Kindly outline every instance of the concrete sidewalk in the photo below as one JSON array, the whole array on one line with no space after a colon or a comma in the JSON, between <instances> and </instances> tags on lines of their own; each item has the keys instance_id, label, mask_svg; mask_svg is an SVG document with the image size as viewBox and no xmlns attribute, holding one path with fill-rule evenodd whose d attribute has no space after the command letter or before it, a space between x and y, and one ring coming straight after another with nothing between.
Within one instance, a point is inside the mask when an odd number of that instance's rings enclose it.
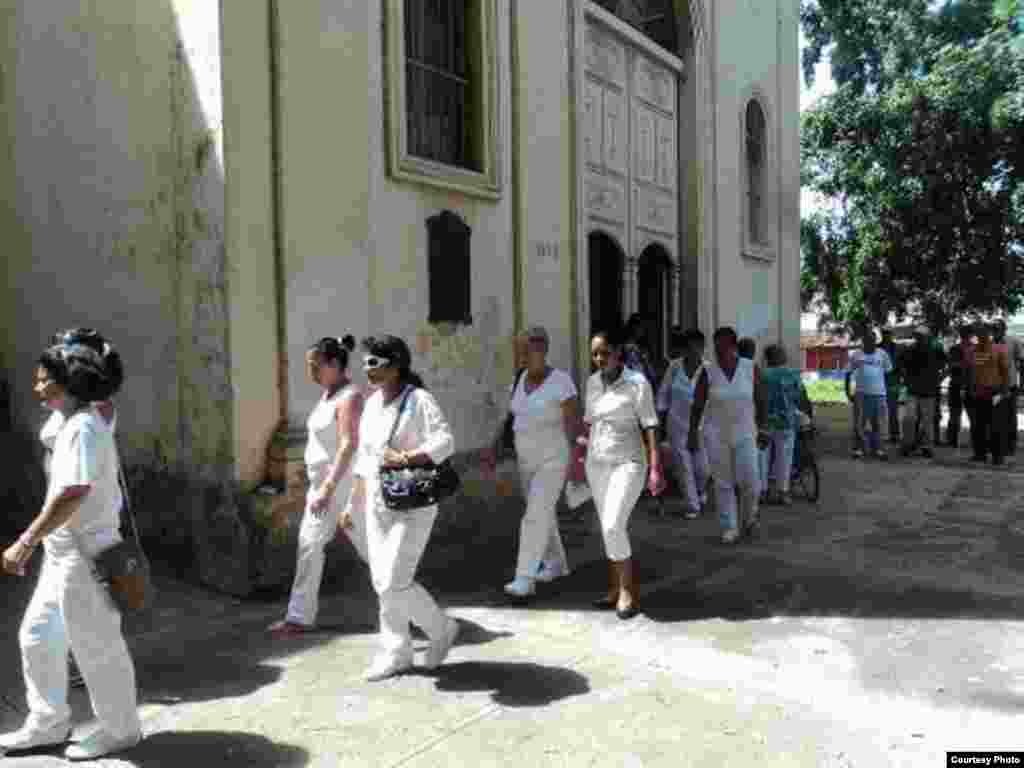
<instances>
[{"instance_id":1,"label":"concrete sidewalk","mask_svg":"<svg viewBox=\"0 0 1024 768\"><path fill-rule=\"evenodd\" d=\"M283 612L283 603L226 599L164 576L158 616L130 627L148 739L138 748L104 765L373 766L806 766L945 765L946 749L1024 749L1019 723L1024 710L1024 528L1021 524L1024 472L972 467L944 450L935 461L854 462L829 447L843 436L825 432L821 502L765 509L762 538L730 549L718 544L716 522L655 517L651 506L637 510L631 530L642 582L644 615L628 623L589 608L589 600L604 587L605 565L592 511L562 527L575 572L547 588L528 606L507 605L499 592L514 567L516 520L502 517L465 524L460 539L430 544L422 578L459 619L464 631L446 666L435 674L416 673L375 685L360 677L375 650L375 602L365 573L339 545L322 612L323 631L297 640L273 641L263 629ZM15 638L27 584L9 593L0 641L6 664L0 667L0 728L15 727L24 709ZM62 761L47 753L4 760L4 766L51 766ZM89 729L86 694L74 692L80 734Z\"/></svg>"}]
</instances>

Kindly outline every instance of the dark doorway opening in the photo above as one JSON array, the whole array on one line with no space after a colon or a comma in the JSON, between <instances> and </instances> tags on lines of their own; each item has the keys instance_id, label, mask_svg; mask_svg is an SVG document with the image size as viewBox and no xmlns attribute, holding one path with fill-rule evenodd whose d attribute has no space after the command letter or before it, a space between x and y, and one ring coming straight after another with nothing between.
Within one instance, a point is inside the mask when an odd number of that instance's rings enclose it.
<instances>
[{"instance_id":1,"label":"dark doorway opening","mask_svg":"<svg viewBox=\"0 0 1024 768\"><path fill-rule=\"evenodd\" d=\"M671 278L672 262L666 250L660 245L652 244L641 253L638 269L638 311L643 320L652 361L657 369L661 368L667 355L667 339L674 298L671 294Z\"/></svg>"},{"instance_id":2,"label":"dark doorway opening","mask_svg":"<svg viewBox=\"0 0 1024 768\"><path fill-rule=\"evenodd\" d=\"M624 253L614 238L602 232L592 232L588 236L589 286L590 318L590 336L601 330L607 330L623 323L623 312L622 280L624 265Z\"/></svg>"}]
</instances>

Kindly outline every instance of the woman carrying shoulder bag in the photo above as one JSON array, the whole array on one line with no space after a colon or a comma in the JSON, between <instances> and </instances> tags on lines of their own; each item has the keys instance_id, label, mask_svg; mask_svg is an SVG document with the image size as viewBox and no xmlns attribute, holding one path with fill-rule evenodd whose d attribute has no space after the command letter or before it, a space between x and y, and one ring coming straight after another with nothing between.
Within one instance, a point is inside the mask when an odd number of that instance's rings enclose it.
<instances>
[{"instance_id":1,"label":"woman carrying shoulder bag","mask_svg":"<svg viewBox=\"0 0 1024 768\"><path fill-rule=\"evenodd\" d=\"M135 670L121 631L121 616L96 575L93 558L120 542L119 518L123 497L118 481L118 460L112 426L88 404L109 399L115 388L102 356L86 344L51 346L40 355L35 374L35 393L46 407L60 412L65 419L54 439L46 499L42 511L3 556L4 571L22 576L33 551L42 542L45 553L40 577L22 623L19 635L29 714L21 730L0 736L0 753L63 744L71 734L67 657L70 646L85 681L100 728L85 740L68 746L65 755L72 760L94 759L134 746L143 738L136 703Z\"/></svg>"},{"instance_id":2,"label":"woman carrying shoulder bag","mask_svg":"<svg viewBox=\"0 0 1024 768\"><path fill-rule=\"evenodd\" d=\"M386 504L381 485L382 468L438 466L454 453L454 439L435 398L423 388L422 379L410 369L411 355L407 344L395 335L363 338L363 366L374 392L366 400L360 425L353 494L365 498L368 553L372 582L379 599L381 651L366 673L367 681L382 680L410 669L414 660L409 623L417 624L431 641L423 665L430 670L442 664L458 634L458 623L446 615L414 577L439 510L436 504L408 510L393 509ZM343 526L351 526L350 509L343 512Z\"/></svg>"}]
</instances>

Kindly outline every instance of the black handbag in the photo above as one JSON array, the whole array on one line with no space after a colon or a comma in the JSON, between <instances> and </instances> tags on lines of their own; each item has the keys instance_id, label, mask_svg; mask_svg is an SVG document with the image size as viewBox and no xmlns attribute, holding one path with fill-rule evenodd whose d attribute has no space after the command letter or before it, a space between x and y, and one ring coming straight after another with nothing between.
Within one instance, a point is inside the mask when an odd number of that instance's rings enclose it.
<instances>
[{"instance_id":1,"label":"black handbag","mask_svg":"<svg viewBox=\"0 0 1024 768\"><path fill-rule=\"evenodd\" d=\"M93 560L100 582L105 586L119 610L123 613L143 611L152 604L153 590L150 565L141 544L123 471L118 455L118 473L124 501L122 508L128 519L131 536L124 536L122 520L122 541L100 552Z\"/></svg>"},{"instance_id":2,"label":"black handbag","mask_svg":"<svg viewBox=\"0 0 1024 768\"><path fill-rule=\"evenodd\" d=\"M409 511L434 505L454 494L460 486L460 477L447 459L439 464L430 464L421 466L385 467L380 468L380 487L385 505L390 509L398 511ZM409 387L403 397L386 445L390 447L402 413L413 388Z\"/></svg>"},{"instance_id":3,"label":"black handbag","mask_svg":"<svg viewBox=\"0 0 1024 768\"><path fill-rule=\"evenodd\" d=\"M500 447L502 455L511 456L515 454L514 421L514 416L510 411L506 416L503 425ZM512 390L512 397L514 397L520 381L527 370L522 367L517 373Z\"/></svg>"}]
</instances>

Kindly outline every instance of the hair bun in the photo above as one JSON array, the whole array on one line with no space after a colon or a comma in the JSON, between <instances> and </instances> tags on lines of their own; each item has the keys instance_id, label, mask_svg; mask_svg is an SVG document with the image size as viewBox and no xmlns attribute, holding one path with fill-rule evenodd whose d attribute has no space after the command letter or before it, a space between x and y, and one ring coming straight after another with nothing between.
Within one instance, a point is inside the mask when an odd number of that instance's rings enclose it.
<instances>
[{"instance_id":1,"label":"hair bun","mask_svg":"<svg viewBox=\"0 0 1024 768\"><path fill-rule=\"evenodd\" d=\"M340 344L350 352L354 350L356 345L356 341L353 335L347 334L340 339Z\"/></svg>"}]
</instances>

